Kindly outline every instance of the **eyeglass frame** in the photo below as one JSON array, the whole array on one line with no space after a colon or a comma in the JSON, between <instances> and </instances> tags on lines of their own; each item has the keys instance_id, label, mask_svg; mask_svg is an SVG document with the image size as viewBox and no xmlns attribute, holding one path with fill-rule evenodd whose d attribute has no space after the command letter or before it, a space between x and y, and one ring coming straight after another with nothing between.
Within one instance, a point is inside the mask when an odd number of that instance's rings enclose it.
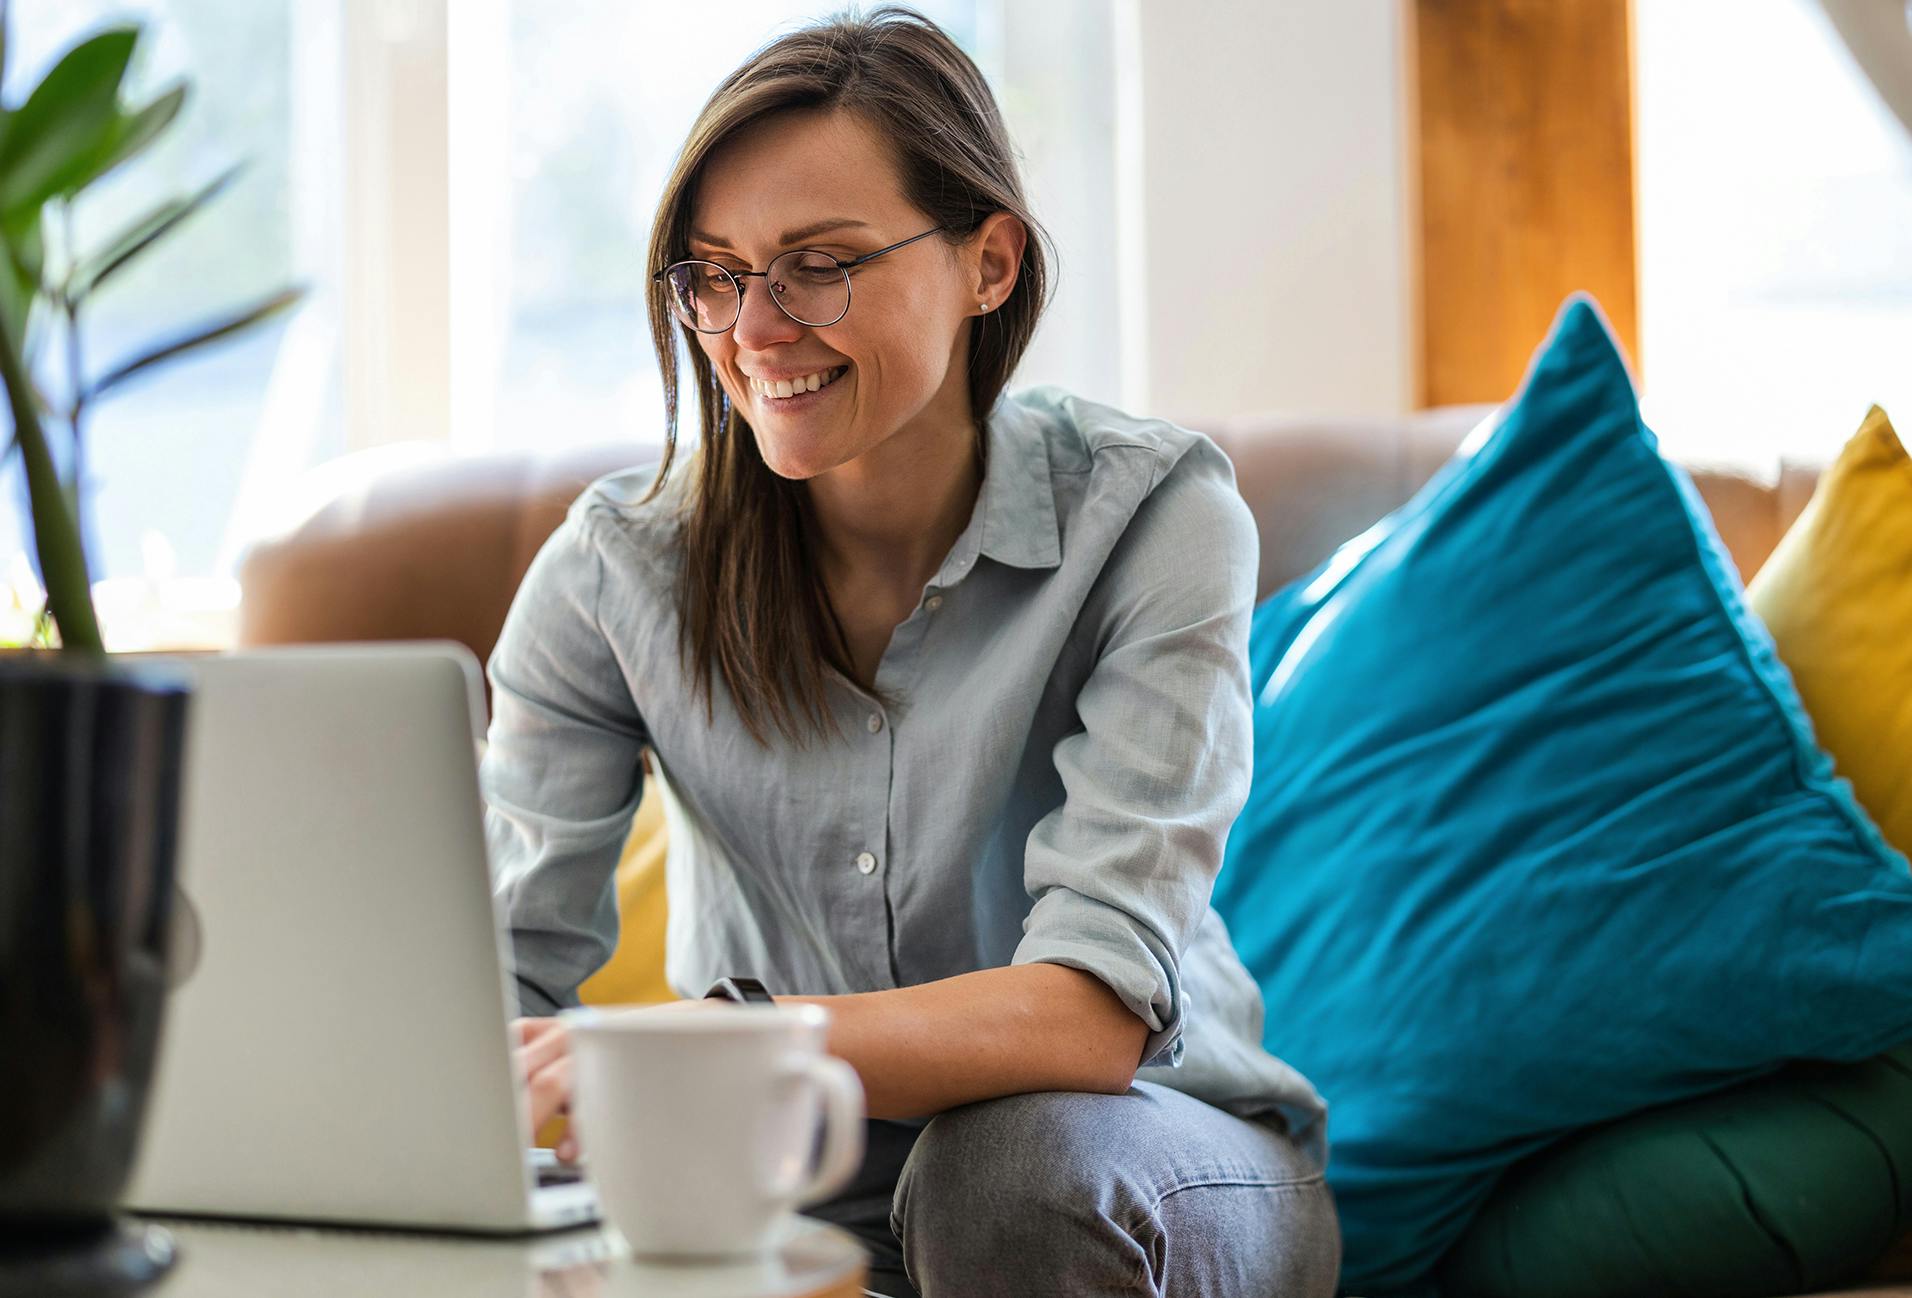
<instances>
[{"instance_id":1,"label":"eyeglass frame","mask_svg":"<svg viewBox=\"0 0 1912 1298\"><path fill-rule=\"evenodd\" d=\"M843 275L846 288L845 306L836 318L824 323L816 324L796 318L772 291L767 295L785 317L806 328L832 327L846 317L853 299L853 281L849 272L877 258L934 234L945 232L947 227L939 225L921 233L852 259L843 260L819 249L801 248L787 250L772 258L772 263L787 256L809 253L829 259ZM711 266L730 279L737 290L736 314L731 323L718 329L701 329L687 322L673 310L672 315L685 327L699 333L713 335L729 332L740 322L746 287L742 281L755 277L767 280L769 269L736 271L708 259L686 258L671 263L652 275L653 282L661 285L669 273L681 266L692 265Z\"/></svg>"}]
</instances>

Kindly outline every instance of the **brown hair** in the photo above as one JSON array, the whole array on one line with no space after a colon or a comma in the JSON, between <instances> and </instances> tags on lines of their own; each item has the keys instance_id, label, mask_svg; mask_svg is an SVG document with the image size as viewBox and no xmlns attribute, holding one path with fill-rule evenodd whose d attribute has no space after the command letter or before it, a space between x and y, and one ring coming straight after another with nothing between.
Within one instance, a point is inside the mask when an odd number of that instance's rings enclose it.
<instances>
[{"instance_id":1,"label":"brown hair","mask_svg":"<svg viewBox=\"0 0 1912 1298\"><path fill-rule=\"evenodd\" d=\"M966 239L995 211L1014 213L1028 230L1015 289L997 310L972 321L967 387L978 431L1032 337L1046 298L1045 234L1029 212L1008 136L990 89L976 66L939 27L911 9L887 4L866 15L840 14L775 39L747 59L717 87L694 123L660 199L647 261L653 271L686 255L691 203L704 165L715 150L746 126L779 111L844 109L858 114L889 143L907 199L940 226L950 244ZM800 745L799 711L818 735L841 732L827 705L826 667L854 679L846 634L812 561L808 491L767 467L746 421L731 405L709 360L686 332L692 381L701 408L701 441L690 459L694 477L683 511L684 565L678 581L679 649L712 718L712 665L716 667L753 739L767 748L765 718ZM647 501L662 488L674 455L681 394L677 358L678 327L660 291L651 293L648 319L663 378L667 447Z\"/></svg>"}]
</instances>

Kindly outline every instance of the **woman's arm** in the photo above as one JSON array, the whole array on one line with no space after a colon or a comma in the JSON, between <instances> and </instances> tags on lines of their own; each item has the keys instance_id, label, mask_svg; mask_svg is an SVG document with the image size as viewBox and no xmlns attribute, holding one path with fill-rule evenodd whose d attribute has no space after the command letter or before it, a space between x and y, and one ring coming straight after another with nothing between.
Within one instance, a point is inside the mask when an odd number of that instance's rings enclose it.
<instances>
[{"instance_id":1,"label":"woman's arm","mask_svg":"<svg viewBox=\"0 0 1912 1298\"><path fill-rule=\"evenodd\" d=\"M1058 964L1034 963L973 972L907 988L831 996L776 996L777 1004L816 1003L832 1011L826 1049L852 1063L864 1085L868 1115L875 1118L924 1117L961 1104L1013 1094L1053 1090L1122 1093L1132 1082L1149 1029L1096 976ZM564 1023L553 1017L516 1019L512 1025L516 1053L527 1082L534 1131L568 1108L573 1087L573 1064ZM728 1006L728 1001L678 1001L645 1012L669 1012L699 1005ZM568 1135L556 1150L561 1159L575 1158L577 1145Z\"/></svg>"},{"instance_id":2,"label":"woman's arm","mask_svg":"<svg viewBox=\"0 0 1912 1298\"><path fill-rule=\"evenodd\" d=\"M831 1010L828 1049L853 1065L863 1080L871 1118L927 1117L956 1105L1019 1093L1045 1091L1125 1092L1133 1080L1149 1029L1097 976L1055 963L1033 963L978 971L906 988L832 996L777 996L778 1004L810 1002Z\"/></svg>"},{"instance_id":3,"label":"woman's arm","mask_svg":"<svg viewBox=\"0 0 1912 1298\"><path fill-rule=\"evenodd\" d=\"M607 570L599 539L605 517L594 493L585 493L542 545L517 591L486 669L492 688L492 716L479 773L494 894L510 931L520 1006L529 1014L547 1013L575 1000L573 989L611 956L617 933L614 869L642 794L641 754L650 737L597 613Z\"/></svg>"}]
</instances>

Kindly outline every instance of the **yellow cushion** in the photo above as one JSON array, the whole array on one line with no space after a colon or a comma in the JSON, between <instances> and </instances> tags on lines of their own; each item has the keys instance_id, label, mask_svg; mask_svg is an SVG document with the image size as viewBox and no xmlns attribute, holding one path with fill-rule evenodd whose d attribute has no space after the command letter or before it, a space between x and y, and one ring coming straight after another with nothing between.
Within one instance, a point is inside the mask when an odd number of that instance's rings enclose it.
<instances>
[{"instance_id":1,"label":"yellow cushion","mask_svg":"<svg viewBox=\"0 0 1912 1298\"><path fill-rule=\"evenodd\" d=\"M1809 503L1749 587L1750 603L1774 636L1780 656L1791 671L1818 736L1888 840L1902 852L1912 853L1912 459L1881 409L1875 406L1823 478Z\"/></svg>"}]
</instances>

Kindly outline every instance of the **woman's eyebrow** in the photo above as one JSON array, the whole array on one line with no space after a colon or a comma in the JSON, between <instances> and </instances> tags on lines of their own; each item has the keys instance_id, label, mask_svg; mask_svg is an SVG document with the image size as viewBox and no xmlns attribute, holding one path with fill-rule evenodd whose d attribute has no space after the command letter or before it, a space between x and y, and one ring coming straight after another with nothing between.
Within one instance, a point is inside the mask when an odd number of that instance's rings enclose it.
<instances>
[{"instance_id":1,"label":"woman's eyebrow","mask_svg":"<svg viewBox=\"0 0 1912 1298\"><path fill-rule=\"evenodd\" d=\"M781 237L780 244L788 245L812 238L820 234L849 228L866 229L872 228L865 222L849 218L833 218L786 231ZM714 248L735 251L728 242L719 237L692 229L689 235L690 239Z\"/></svg>"}]
</instances>

